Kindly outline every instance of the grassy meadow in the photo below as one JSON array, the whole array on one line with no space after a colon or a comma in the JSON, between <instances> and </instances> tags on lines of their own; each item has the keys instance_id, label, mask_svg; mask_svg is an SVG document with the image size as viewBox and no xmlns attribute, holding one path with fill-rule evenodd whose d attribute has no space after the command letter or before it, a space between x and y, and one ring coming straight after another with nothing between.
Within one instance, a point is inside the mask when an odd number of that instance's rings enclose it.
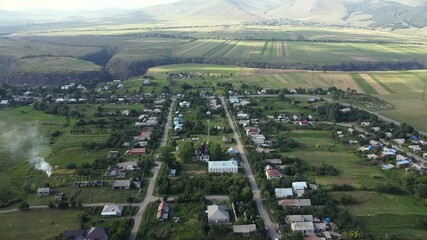
<instances>
[{"instance_id":1,"label":"grassy meadow","mask_svg":"<svg viewBox=\"0 0 427 240\"><path fill-rule=\"evenodd\" d=\"M78 215L84 212L80 210L34 210L23 212L16 212L4 214L0 214L0 220L3 224L0 225L0 231L2 234L2 239L20 239L24 240L28 239L41 239L45 240L52 239L56 236L67 230L75 230L80 228Z\"/></svg>"}]
</instances>

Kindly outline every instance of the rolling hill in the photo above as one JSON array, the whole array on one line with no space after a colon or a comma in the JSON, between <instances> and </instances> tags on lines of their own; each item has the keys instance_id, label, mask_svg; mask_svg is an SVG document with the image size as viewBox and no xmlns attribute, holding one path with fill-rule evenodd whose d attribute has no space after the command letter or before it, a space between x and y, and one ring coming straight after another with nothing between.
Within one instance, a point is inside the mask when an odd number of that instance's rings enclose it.
<instances>
[{"instance_id":1,"label":"rolling hill","mask_svg":"<svg viewBox=\"0 0 427 240\"><path fill-rule=\"evenodd\" d=\"M185 21L186 20L195 24L216 23L230 23L285 18L299 20L333 24L347 24L366 27L398 29L415 27L416 28L422 28L427 26L427 6L427 0L405 0L401 1L393 0L266 0L262 1L256 0L212 0L208 2L197 0L183 0L173 3L145 8L144 11L159 20Z\"/></svg>"}]
</instances>

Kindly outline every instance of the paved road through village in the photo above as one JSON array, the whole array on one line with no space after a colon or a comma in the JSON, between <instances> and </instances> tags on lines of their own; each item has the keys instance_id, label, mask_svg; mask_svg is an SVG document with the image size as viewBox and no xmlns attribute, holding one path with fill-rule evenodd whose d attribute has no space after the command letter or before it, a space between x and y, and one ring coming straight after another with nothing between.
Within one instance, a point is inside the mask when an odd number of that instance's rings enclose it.
<instances>
[{"instance_id":1,"label":"paved road through village","mask_svg":"<svg viewBox=\"0 0 427 240\"><path fill-rule=\"evenodd\" d=\"M139 229L142 222L143 215L149 203L153 202L161 198L155 197L154 195L155 183L160 169L162 164L161 162L156 162L157 166L152 169L153 176L150 180L146 195L143 201L139 204L139 210L134 217L134 225L131 231L130 240L135 240ZM163 136L161 140L161 147L167 144L168 133L172 126L172 122L173 106L176 100L174 97L172 100L169 111L167 119L164 130Z\"/></svg>"},{"instance_id":2,"label":"paved road through village","mask_svg":"<svg viewBox=\"0 0 427 240\"><path fill-rule=\"evenodd\" d=\"M261 192L256 183L255 179L248 161L246 155L245 151L241 142L240 137L237 131L236 126L233 121L230 114L227 106L225 102L224 97L220 97L226 113L227 119L228 117L229 124L232 129L234 133L234 138L236 139L238 151L240 152L241 157L245 174L249 181L253 193L253 197L257 205L258 211L261 218L264 221L265 225L268 229L268 235L273 239L280 239L283 237L275 231L276 225L271 219L266 208L262 202Z\"/></svg>"}]
</instances>

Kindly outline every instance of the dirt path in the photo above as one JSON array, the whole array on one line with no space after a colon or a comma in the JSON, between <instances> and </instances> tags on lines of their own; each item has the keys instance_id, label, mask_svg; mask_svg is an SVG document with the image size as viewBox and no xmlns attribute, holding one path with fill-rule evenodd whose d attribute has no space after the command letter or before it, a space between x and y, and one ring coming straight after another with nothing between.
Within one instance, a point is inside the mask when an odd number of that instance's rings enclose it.
<instances>
[{"instance_id":1,"label":"dirt path","mask_svg":"<svg viewBox=\"0 0 427 240\"><path fill-rule=\"evenodd\" d=\"M362 78L366 80L366 82L372 86L379 94L390 94L390 92L386 90L382 85L375 80L368 74L359 74Z\"/></svg>"},{"instance_id":2,"label":"dirt path","mask_svg":"<svg viewBox=\"0 0 427 240\"><path fill-rule=\"evenodd\" d=\"M241 138L237 131L236 125L233 121L230 114L224 98L222 95L220 98L230 125L233 131L237 144L237 148L240 153L243 164L245 174L249 181L253 194L253 198L256 202L259 214L265 225L268 229L268 235L273 239L280 239L283 237L275 231L276 227L276 223L273 222L268 213L267 209L262 202L261 193L260 189L258 187L256 182L250 165L247 159L245 151L241 142Z\"/></svg>"}]
</instances>

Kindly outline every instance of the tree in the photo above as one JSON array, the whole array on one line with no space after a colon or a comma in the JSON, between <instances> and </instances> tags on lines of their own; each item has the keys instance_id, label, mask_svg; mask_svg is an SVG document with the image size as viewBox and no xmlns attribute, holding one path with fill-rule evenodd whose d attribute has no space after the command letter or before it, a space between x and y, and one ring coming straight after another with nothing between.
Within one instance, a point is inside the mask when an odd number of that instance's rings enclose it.
<instances>
[{"instance_id":1,"label":"tree","mask_svg":"<svg viewBox=\"0 0 427 240\"><path fill-rule=\"evenodd\" d=\"M23 201L21 203L20 201L19 207L18 205L19 210L23 211L28 210L30 206L29 205L27 202Z\"/></svg>"},{"instance_id":2,"label":"tree","mask_svg":"<svg viewBox=\"0 0 427 240\"><path fill-rule=\"evenodd\" d=\"M180 156L181 160L186 161L190 160L193 155L194 155L195 149L193 142L189 141L185 141L180 145L179 150L179 158Z\"/></svg>"},{"instance_id":3,"label":"tree","mask_svg":"<svg viewBox=\"0 0 427 240\"><path fill-rule=\"evenodd\" d=\"M169 166L171 166L172 165L174 161L174 157L172 153L173 149L171 146L167 145L165 146L164 146L159 149L160 155L160 160L167 164Z\"/></svg>"},{"instance_id":4,"label":"tree","mask_svg":"<svg viewBox=\"0 0 427 240\"><path fill-rule=\"evenodd\" d=\"M210 154L210 160L216 161L221 160L223 160L225 156L225 152L219 144L214 142L210 142L212 143L209 143L208 147Z\"/></svg>"}]
</instances>

